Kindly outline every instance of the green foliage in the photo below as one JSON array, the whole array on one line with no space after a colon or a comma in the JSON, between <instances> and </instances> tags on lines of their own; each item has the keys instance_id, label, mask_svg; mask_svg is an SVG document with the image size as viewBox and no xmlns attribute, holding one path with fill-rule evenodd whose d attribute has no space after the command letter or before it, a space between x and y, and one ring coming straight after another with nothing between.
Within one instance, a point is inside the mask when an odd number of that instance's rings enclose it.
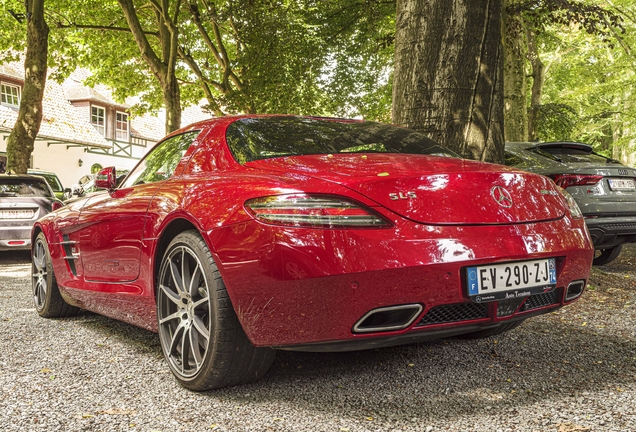
<instances>
[{"instance_id":1,"label":"green foliage","mask_svg":"<svg viewBox=\"0 0 636 432\"><path fill-rule=\"evenodd\" d=\"M328 112L342 116L361 116L367 119L391 122L392 87L393 79L392 75L393 65L396 5L394 0L306 0L307 20L315 25L318 29L320 37L324 42L323 49L327 59L320 77L320 84L326 95L325 107Z\"/></svg>"},{"instance_id":2,"label":"green foliage","mask_svg":"<svg viewBox=\"0 0 636 432\"><path fill-rule=\"evenodd\" d=\"M616 30L613 34L614 43L608 45L602 35L573 31L571 27L560 25L554 25L545 29L550 38L543 38L542 55L548 68L544 90L544 105L556 104L569 107L573 115L549 115L544 117L550 124L542 125L542 139L559 139L560 134L571 127L570 139L591 143L599 151L611 155L613 146L624 146L633 141L636 128L636 100L634 92L636 88L636 58L632 47L636 47L636 21L626 19L623 26L624 32ZM626 1L623 6L625 11L636 15L636 5Z\"/></svg>"},{"instance_id":3,"label":"green foliage","mask_svg":"<svg viewBox=\"0 0 636 432\"><path fill-rule=\"evenodd\" d=\"M576 111L568 105L555 103L550 103L539 106L537 119L538 123L538 139L541 141L568 141L572 140L572 135L578 119Z\"/></svg>"}]
</instances>

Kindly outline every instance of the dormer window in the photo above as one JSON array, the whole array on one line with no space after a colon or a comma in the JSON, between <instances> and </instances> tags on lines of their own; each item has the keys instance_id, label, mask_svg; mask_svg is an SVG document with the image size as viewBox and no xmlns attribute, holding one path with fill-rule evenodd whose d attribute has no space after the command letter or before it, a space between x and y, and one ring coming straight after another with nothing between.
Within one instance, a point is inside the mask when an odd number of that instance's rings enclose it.
<instances>
[{"instance_id":1,"label":"dormer window","mask_svg":"<svg viewBox=\"0 0 636 432\"><path fill-rule=\"evenodd\" d=\"M116 111L116 141L122 141L129 142L129 118L127 113Z\"/></svg>"},{"instance_id":2,"label":"dormer window","mask_svg":"<svg viewBox=\"0 0 636 432\"><path fill-rule=\"evenodd\" d=\"M105 108L93 105L91 108L91 123L95 128L102 136L106 136L106 129L105 124L106 112Z\"/></svg>"},{"instance_id":3,"label":"dormer window","mask_svg":"<svg viewBox=\"0 0 636 432\"><path fill-rule=\"evenodd\" d=\"M4 105L17 108L20 103L20 86L3 83L0 86L1 94L1 101L2 105Z\"/></svg>"}]
</instances>

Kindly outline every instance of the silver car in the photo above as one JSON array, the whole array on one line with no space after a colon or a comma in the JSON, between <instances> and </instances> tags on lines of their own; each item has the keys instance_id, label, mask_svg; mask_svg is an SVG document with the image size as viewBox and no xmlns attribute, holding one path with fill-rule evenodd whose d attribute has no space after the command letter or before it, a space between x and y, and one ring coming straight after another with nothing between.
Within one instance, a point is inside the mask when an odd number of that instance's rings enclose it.
<instances>
[{"instance_id":1,"label":"silver car","mask_svg":"<svg viewBox=\"0 0 636 432\"><path fill-rule=\"evenodd\" d=\"M590 145L570 142L522 143L514 142L505 144L506 165L545 175L553 179L555 183L568 191L576 201L584 216L596 250L594 265L602 265L611 262L620 254L623 243L636 243L636 170L617 161L595 153Z\"/></svg>"},{"instance_id":2,"label":"silver car","mask_svg":"<svg viewBox=\"0 0 636 432\"><path fill-rule=\"evenodd\" d=\"M57 199L49 185L43 177L32 175L16 175L0 174L0 251L11 250L30 249L31 243L30 236L32 227L37 220L51 211L63 206L62 202Z\"/></svg>"}]
</instances>

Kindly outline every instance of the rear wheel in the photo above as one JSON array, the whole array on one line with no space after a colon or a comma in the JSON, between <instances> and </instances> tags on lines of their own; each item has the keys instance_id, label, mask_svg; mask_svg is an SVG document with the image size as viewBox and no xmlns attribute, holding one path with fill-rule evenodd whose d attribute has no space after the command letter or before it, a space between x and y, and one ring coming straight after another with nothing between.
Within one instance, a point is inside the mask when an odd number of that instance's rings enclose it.
<instances>
[{"instance_id":1,"label":"rear wheel","mask_svg":"<svg viewBox=\"0 0 636 432\"><path fill-rule=\"evenodd\" d=\"M35 308L39 315L46 318L52 318L72 316L79 312L79 308L68 304L60 294L51 262L51 258L47 242L44 233L39 233L36 239L32 254L32 288Z\"/></svg>"},{"instance_id":2,"label":"rear wheel","mask_svg":"<svg viewBox=\"0 0 636 432\"><path fill-rule=\"evenodd\" d=\"M619 245L609 248L595 251L595 256L593 260L593 265L604 265L609 263L617 258L621 251L623 245L619 243Z\"/></svg>"},{"instance_id":3,"label":"rear wheel","mask_svg":"<svg viewBox=\"0 0 636 432\"><path fill-rule=\"evenodd\" d=\"M504 333L513 329L521 325L525 320L520 320L504 323L499 325L499 326L457 336L460 338L467 339L479 339L497 335Z\"/></svg>"},{"instance_id":4,"label":"rear wheel","mask_svg":"<svg viewBox=\"0 0 636 432\"><path fill-rule=\"evenodd\" d=\"M176 236L169 245L162 260L157 281L157 310L159 333L163 353L171 370L179 382L188 389L200 391L246 383L260 378L270 368L275 356L275 351L268 348L258 348L252 345L241 327L215 263L206 244L196 231L187 231Z\"/></svg>"}]
</instances>

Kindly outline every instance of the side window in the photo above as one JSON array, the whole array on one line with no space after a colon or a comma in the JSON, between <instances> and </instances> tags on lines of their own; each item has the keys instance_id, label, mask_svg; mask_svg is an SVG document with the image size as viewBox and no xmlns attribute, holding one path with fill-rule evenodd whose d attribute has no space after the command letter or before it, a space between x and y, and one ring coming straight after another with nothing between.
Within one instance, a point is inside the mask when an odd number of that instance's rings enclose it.
<instances>
[{"instance_id":1,"label":"side window","mask_svg":"<svg viewBox=\"0 0 636 432\"><path fill-rule=\"evenodd\" d=\"M172 137L162 142L149 152L146 156L129 175L120 187L125 188L140 184L151 183L165 180L171 177L184 154L197 137L200 131L193 131Z\"/></svg>"}]
</instances>

